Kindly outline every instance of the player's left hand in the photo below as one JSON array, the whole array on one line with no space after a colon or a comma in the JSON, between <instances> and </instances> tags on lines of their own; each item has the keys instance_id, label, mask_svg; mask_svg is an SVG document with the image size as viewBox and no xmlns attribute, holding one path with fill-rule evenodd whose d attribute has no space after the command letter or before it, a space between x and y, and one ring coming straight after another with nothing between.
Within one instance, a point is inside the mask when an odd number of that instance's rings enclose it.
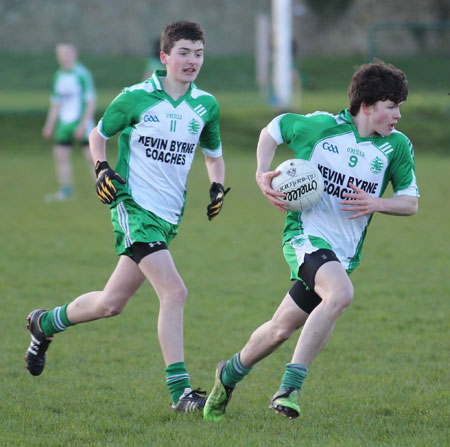
<instances>
[{"instance_id":1,"label":"player's left hand","mask_svg":"<svg viewBox=\"0 0 450 447\"><path fill-rule=\"evenodd\" d=\"M95 168L95 172L97 176L96 185L96 193L101 202L105 204L111 204L116 200L117 196L116 197L117 190L115 186L111 180L115 180L124 185L126 182L121 176L112 169L106 161L97 161Z\"/></svg>"},{"instance_id":2,"label":"player's left hand","mask_svg":"<svg viewBox=\"0 0 450 447\"><path fill-rule=\"evenodd\" d=\"M379 198L370 195L366 193L366 192L350 183L349 184L350 188L355 192L351 193L343 193L342 195L346 200L344 200L339 203L346 206L341 207L341 210L346 211L353 212L357 212L347 217L350 219L354 219L362 216L371 214L379 210L377 206Z\"/></svg>"},{"instance_id":3,"label":"player's left hand","mask_svg":"<svg viewBox=\"0 0 450 447\"><path fill-rule=\"evenodd\" d=\"M231 188L224 189L224 186L220 183L212 182L210 189L210 195L211 203L207 207L207 216L210 221L219 214L223 206L224 200L224 196L229 192Z\"/></svg>"}]
</instances>

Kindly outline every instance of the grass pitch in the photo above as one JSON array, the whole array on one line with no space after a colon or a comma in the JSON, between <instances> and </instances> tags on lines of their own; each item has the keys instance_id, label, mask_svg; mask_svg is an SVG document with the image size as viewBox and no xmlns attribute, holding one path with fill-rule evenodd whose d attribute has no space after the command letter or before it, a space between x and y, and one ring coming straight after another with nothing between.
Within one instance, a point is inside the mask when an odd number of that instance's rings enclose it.
<instances>
[{"instance_id":1,"label":"grass pitch","mask_svg":"<svg viewBox=\"0 0 450 447\"><path fill-rule=\"evenodd\" d=\"M42 104L40 111L4 113L0 122L1 135L0 192L2 200L0 278L2 294L1 326L3 335L0 386L1 401L0 440L1 446L210 446L364 446L440 446L449 445L449 318L448 201L450 160L443 147L429 155L425 145L416 145L418 181L422 195L419 214L406 218L375 215L369 231L361 265L352 276L355 287L355 301L339 320L333 337L312 366L301 396L302 415L294 422L276 416L266 407L273 392L277 389L285 363L289 361L298 336L285 343L277 352L260 364L236 389L222 424L204 423L200 415L174 415L164 381L164 366L156 335L157 297L146 283L120 316L71 328L56 337L48 352L48 363L42 376L33 377L25 370L23 358L30 339L24 319L32 308L58 306L87 291L101 289L116 263L108 208L99 202L81 153L74 153L76 199L67 203L45 204L42 197L56 188L50 146L39 137L44 118ZM202 155L198 154L189 178L187 211L171 251L190 292L185 315L186 362L194 385L211 390L216 364L241 348L255 328L270 317L289 286L288 270L281 253L282 214L265 202L254 181L255 161L254 150L260 128L275 114L249 95L240 102L223 97L223 138L227 169L226 185L232 187L220 216L212 222L207 221L208 183ZM281 148L273 165L289 157L289 150ZM436 146L445 139L446 129L439 126ZM338 102L344 102L345 94L337 93ZM108 152L114 158L114 142Z\"/></svg>"}]
</instances>

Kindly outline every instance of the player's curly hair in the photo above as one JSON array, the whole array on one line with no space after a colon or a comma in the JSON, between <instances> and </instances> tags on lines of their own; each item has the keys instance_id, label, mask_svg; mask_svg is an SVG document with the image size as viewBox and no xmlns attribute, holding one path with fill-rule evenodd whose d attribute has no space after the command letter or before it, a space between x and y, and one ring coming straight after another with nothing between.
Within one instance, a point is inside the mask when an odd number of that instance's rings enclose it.
<instances>
[{"instance_id":1,"label":"player's curly hair","mask_svg":"<svg viewBox=\"0 0 450 447\"><path fill-rule=\"evenodd\" d=\"M184 39L192 41L201 41L204 45L205 41L205 38L203 30L199 24L195 22L183 20L171 23L164 28L161 35L160 46L161 50L168 55L177 41Z\"/></svg>"},{"instance_id":2,"label":"player's curly hair","mask_svg":"<svg viewBox=\"0 0 450 447\"><path fill-rule=\"evenodd\" d=\"M354 73L349 88L350 112L354 117L359 111L362 103L369 105L373 105L378 101L390 100L397 104L405 101L408 95L408 84L405 74L399 69L390 64L389 65L380 60L363 65Z\"/></svg>"}]
</instances>

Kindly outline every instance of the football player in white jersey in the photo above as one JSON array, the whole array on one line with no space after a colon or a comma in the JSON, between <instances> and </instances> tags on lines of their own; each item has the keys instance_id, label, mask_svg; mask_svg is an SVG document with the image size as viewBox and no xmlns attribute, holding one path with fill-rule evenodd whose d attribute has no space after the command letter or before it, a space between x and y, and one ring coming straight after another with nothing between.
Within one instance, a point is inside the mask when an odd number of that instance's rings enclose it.
<instances>
[{"instance_id":1,"label":"football player in white jersey","mask_svg":"<svg viewBox=\"0 0 450 447\"><path fill-rule=\"evenodd\" d=\"M173 411L188 412L202 409L206 400L205 392L192 388L184 357L183 328L183 315L187 292L186 287L176 268L168 246L177 233L185 203L187 178L198 143L204 154L208 176L211 202L207 207L206 214L209 220L215 218L221 210L226 192L224 188L225 168L219 130L219 107L214 97L196 86L194 82L203 64L204 36L202 28L195 22L179 21L168 25L162 32L160 57L167 71L157 71L146 81L125 89L108 107L99 123L90 133L90 148L97 172L96 192L100 200L110 206L119 261L104 289L83 294L71 302L49 311L37 309L27 316L32 337L26 356L27 367L32 375L40 375L45 365L46 350L54 334L63 331L69 326L119 314L146 279L151 283L160 301L158 324L158 335L165 365L166 381L171 397ZM115 171L109 166L106 156L106 140L120 132L119 154Z\"/></svg>"},{"instance_id":2,"label":"football player in white jersey","mask_svg":"<svg viewBox=\"0 0 450 447\"><path fill-rule=\"evenodd\" d=\"M56 171L60 189L55 193L44 196L47 202L66 200L73 197L73 177L71 159L71 150L76 142L80 142L91 173L95 180L93 163L90 154L88 136L94 125L94 116L96 104L96 93L93 78L88 69L78 61L78 51L72 43L58 43L56 47L56 57L60 66L54 77L51 98L51 103L42 133L45 139L53 137L54 141L53 151Z\"/></svg>"},{"instance_id":3,"label":"football player in white jersey","mask_svg":"<svg viewBox=\"0 0 450 447\"><path fill-rule=\"evenodd\" d=\"M257 148L257 162L256 181L263 194L273 206L285 212L285 203L279 199L284 195L271 188L271 179L280 173L269 170L278 144L285 143L293 150L295 158L306 159L316 164L324 177L325 191L319 203L311 209L301 213L287 212L283 241L283 249L294 283L271 319L255 330L246 345L229 360L220 362L217 367L214 387L204 408L204 419L217 422L224 418L226 408L236 384L244 378L255 364L273 352L298 329L303 326L291 360L286 365L279 390L272 396L269 407L277 413L292 419L299 416L298 395L310 365L331 336L337 319L353 301L353 286L348 274L359 264L362 246L372 215L376 212L398 216L407 216L417 213L419 196L415 176L412 146L405 135L394 129L400 117L400 107L407 98L408 88L405 74L392 66L378 61L363 66L354 74L349 89L350 107L336 115L318 111L310 115L284 114L276 117L261 133ZM393 185L394 195L389 198L381 198L389 182Z\"/></svg>"}]
</instances>

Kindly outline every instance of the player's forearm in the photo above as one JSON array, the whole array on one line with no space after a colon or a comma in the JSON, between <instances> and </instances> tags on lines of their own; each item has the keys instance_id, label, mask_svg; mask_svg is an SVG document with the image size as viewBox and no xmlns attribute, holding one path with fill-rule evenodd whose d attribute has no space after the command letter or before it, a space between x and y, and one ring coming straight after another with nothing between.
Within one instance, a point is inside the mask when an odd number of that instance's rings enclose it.
<instances>
[{"instance_id":1,"label":"player's forearm","mask_svg":"<svg viewBox=\"0 0 450 447\"><path fill-rule=\"evenodd\" d=\"M96 126L91 132L89 136L89 145L90 149L91 157L94 163L98 161L106 161L106 140L102 137L98 131Z\"/></svg>"},{"instance_id":2,"label":"player's forearm","mask_svg":"<svg viewBox=\"0 0 450 447\"><path fill-rule=\"evenodd\" d=\"M264 128L261 132L257 147L257 168L256 175L257 177L265 172L269 171L277 146L276 141L272 138L268 132L267 128Z\"/></svg>"},{"instance_id":3,"label":"player's forearm","mask_svg":"<svg viewBox=\"0 0 450 447\"><path fill-rule=\"evenodd\" d=\"M208 174L209 179L211 183L215 182L223 185L225 181L225 166L224 162L223 157L214 158L206 156L205 158L205 162Z\"/></svg>"},{"instance_id":4,"label":"player's forearm","mask_svg":"<svg viewBox=\"0 0 450 447\"><path fill-rule=\"evenodd\" d=\"M400 195L389 198L379 198L378 212L385 214L397 216L408 216L417 213L418 209L418 198L413 196L405 195Z\"/></svg>"},{"instance_id":5,"label":"player's forearm","mask_svg":"<svg viewBox=\"0 0 450 447\"><path fill-rule=\"evenodd\" d=\"M59 105L55 103L50 106L46 119L45 126L45 127L49 127L53 128L57 120L59 112Z\"/></svg>"}]
</instances>

